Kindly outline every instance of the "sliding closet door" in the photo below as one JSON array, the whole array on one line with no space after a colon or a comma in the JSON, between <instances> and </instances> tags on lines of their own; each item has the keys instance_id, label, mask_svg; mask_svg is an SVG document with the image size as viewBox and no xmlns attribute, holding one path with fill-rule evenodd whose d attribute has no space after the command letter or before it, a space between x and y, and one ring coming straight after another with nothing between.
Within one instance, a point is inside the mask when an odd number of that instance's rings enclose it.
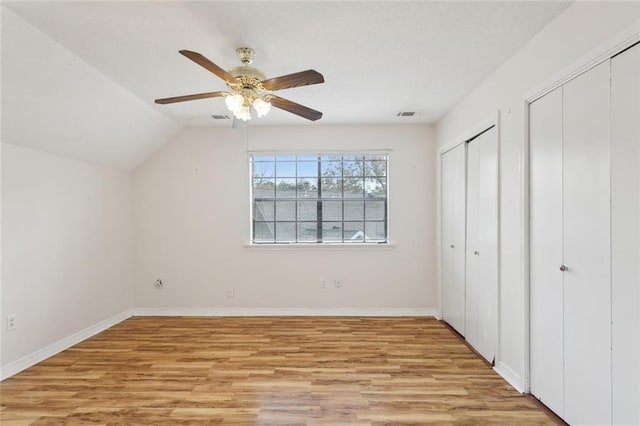
<instances>
[{"instance_id":1,"label":"sliding closet door","mask_svg":"<svg viewBox=\"0 0 640 426\"><path fill-rule=\"evenodd\" d=\"M497 344L497 326L498 262L497 258L498 214L497 135L495 127L493 127L468 143L467 151L467 248L466 263L467 267L466 294L466 340L489 362L494 361Z\"/></svg>"},{"instance_id":2,"label":"sliding closet door","mask_svg":"<svg viewBox=\"0 0 640 426\"><path fill-rule=\"evenodd\" d=\"M465 188L466 169L465 144L461 144L442 155L442 215L442 307L443 319L461 334L465 335L465 229L466 225Z\"/></svg>"},{"instance_id":3,"label":"sliding closet door","mask_svg":"<svg viewBox=\"0 0 640 426\"><path fill-rule=\"evenodd\" d=\"M611 172L612 290L612 313L613 319L612 352L613 418L614 424L640 424L640 376L639 363L640 317L638 312L640 279L639 267L640 263L640 108L640 44L611 59L611 118L612 168Z\"/></svg>"},{"instance_id":4,"label":"sliding closet door","mask_svg":"<svg viewBox=\"0 0 640 426\"><path fill-rule=\"evenodd\" d=\"M563 386L563 276L559 266L563 263L562 242L563 238L562 217L562 185L562 86L530 104L530 319L531 323L530 332L531 355L530 360L530 392L557 414L563 416L564 405Z\"/></svg>"},{"instance_id":5,"label":"sliding closet door","mask_svg":"<svg viewBox=\"0 0 640 426\"><path fill-rule=\"evenodd\" d=\"M611 420L611 328L610 201L610 106L609 61L599 65L564 85L563 96L563 186L564 264L567 268L564 274L564 311L565 420L571 424L609 424Z\"/></svg>"}]
</instances>

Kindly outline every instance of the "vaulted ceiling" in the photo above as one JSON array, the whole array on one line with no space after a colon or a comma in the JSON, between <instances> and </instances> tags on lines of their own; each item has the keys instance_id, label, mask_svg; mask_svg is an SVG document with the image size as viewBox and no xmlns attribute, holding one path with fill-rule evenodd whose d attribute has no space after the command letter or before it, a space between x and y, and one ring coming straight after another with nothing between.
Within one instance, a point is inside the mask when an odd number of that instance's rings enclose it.
<instances>
[{"instance_id":1,"label":"vaulted ceiling","mask_svg":"<svg viewBox=\"0 0 640 426\"><path fill-rule=\"evenodd\" d=\"M312 124L430 123L436 121L571 3L567 2L396 2L288 2L270 1L248 2L88 2L4 2L2 17L3 140L130 171L183 126L230 126L230 120L212 120L211 114L228 114L221 98L168 105L153 104L155 98L226 89L223 81L177 53L181 49L197 50L227 70L239 64L234 49L246 45L256 50L255 66L271 77L312 68L324 73L325 84L284 90L277 94L324 112L323 119ZM265 118L252 120L251 125L309 125L304 119L275 109ZM399 111L417 111L415 117L396 117Z\"/></svg>"}]
</instances>

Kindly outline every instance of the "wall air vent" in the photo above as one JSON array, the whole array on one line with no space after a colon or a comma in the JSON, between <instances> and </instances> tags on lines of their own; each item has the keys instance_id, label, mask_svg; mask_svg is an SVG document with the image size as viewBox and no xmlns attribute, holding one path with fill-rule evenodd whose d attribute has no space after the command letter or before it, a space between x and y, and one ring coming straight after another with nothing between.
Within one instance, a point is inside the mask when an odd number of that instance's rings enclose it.
<instances>
[{"instance_id":1,"label":"wall air vent","mask_svg":"<svg viewBox=\"0 0 640 426\"><path fill-rule=\"evenodd\" d=\"M211 115L212 118L216 120L227 120L231 118L230 116L226 115Z\"/></svg>"},{"instance_id":2,"label":"wall air vent","mask_svg":"<svg viewBox=\"0 0 640 426\"><path fill-rule=\"evenodd\" d=\"M416 115L417 113L414 111L401 111L396 114L397 117L412 117Z\"/></svg>"}]
</instances>

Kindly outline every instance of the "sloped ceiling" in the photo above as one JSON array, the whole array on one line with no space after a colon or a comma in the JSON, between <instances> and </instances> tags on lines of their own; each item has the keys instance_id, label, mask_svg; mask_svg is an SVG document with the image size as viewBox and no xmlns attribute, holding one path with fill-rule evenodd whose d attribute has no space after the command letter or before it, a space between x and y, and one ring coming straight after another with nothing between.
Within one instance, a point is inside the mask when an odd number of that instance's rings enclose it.
<instances>
[{"instance_id":1,"label":"sloped ceiling","mask_svg":"<svg viewBox=\"0 0 640 426\"><path fill-rule=\"evenodd\" d=\"M2 13L2 141L32 148L75 159L124 170L132 170L168 140L180 127L179 123L154 108L48 37L5 9Z\"/></svg>"},{"instance_id":2,"label":"sloped ceiling","mask_svg":"<svg viewBox=\"0 0 640 426\"><path fill-rule=\"evenodd\" d=\"M277 109L261 120L252 120L251 125L288 125L430 123L438 119L571 3L567 2L275 2L271 1L251 2L7 2L3 16L3 140L115 167L131 169L142 161L181 126L230 126L230 121L213 121L211 114L228 114L220 98L169 105L155 105L155 98L225 89L224 82L177 53L179 49L197 50L227 70L239 64L234 49L247 45L257 50L254 65L271 77L311 68L324 73L326 84L282 91L280 95L324 112L324 118L313 124ZM398 111L415 111L419 114L411 118L395 117Z\"/></svg>"}]
</instances>

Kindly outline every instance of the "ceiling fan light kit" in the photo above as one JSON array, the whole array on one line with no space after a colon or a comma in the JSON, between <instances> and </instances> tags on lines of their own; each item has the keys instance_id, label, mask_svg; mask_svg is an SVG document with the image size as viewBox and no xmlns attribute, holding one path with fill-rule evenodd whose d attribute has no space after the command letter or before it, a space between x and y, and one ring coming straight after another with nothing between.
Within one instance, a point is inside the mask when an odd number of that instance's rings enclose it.
<instances>
[{"instance_id":1,"label":"ceiling fan light kit","mask_svg":"<svg viewBox=\"0 0 640 426\"><path fill-rule=\"evenodd\" d=\"M224 80L230 92L211 92L167 98L158 99L154 101L159 104L164 104L216 97L225 97L225 104L229 110L237 118L244 121L250 121L252 109L259 118L267 115L272 106L292 113L312 121L322 118L322 113L307 107L277 96L271 93L274 91L307 85L323 83L325 78L313 69L269 79L259 70L251 66L255 53L252 48L242 47L235 50L243 65L235 67L227 72L199 53L181 49L180 53Z\"/></svg>"}]
</instances>

